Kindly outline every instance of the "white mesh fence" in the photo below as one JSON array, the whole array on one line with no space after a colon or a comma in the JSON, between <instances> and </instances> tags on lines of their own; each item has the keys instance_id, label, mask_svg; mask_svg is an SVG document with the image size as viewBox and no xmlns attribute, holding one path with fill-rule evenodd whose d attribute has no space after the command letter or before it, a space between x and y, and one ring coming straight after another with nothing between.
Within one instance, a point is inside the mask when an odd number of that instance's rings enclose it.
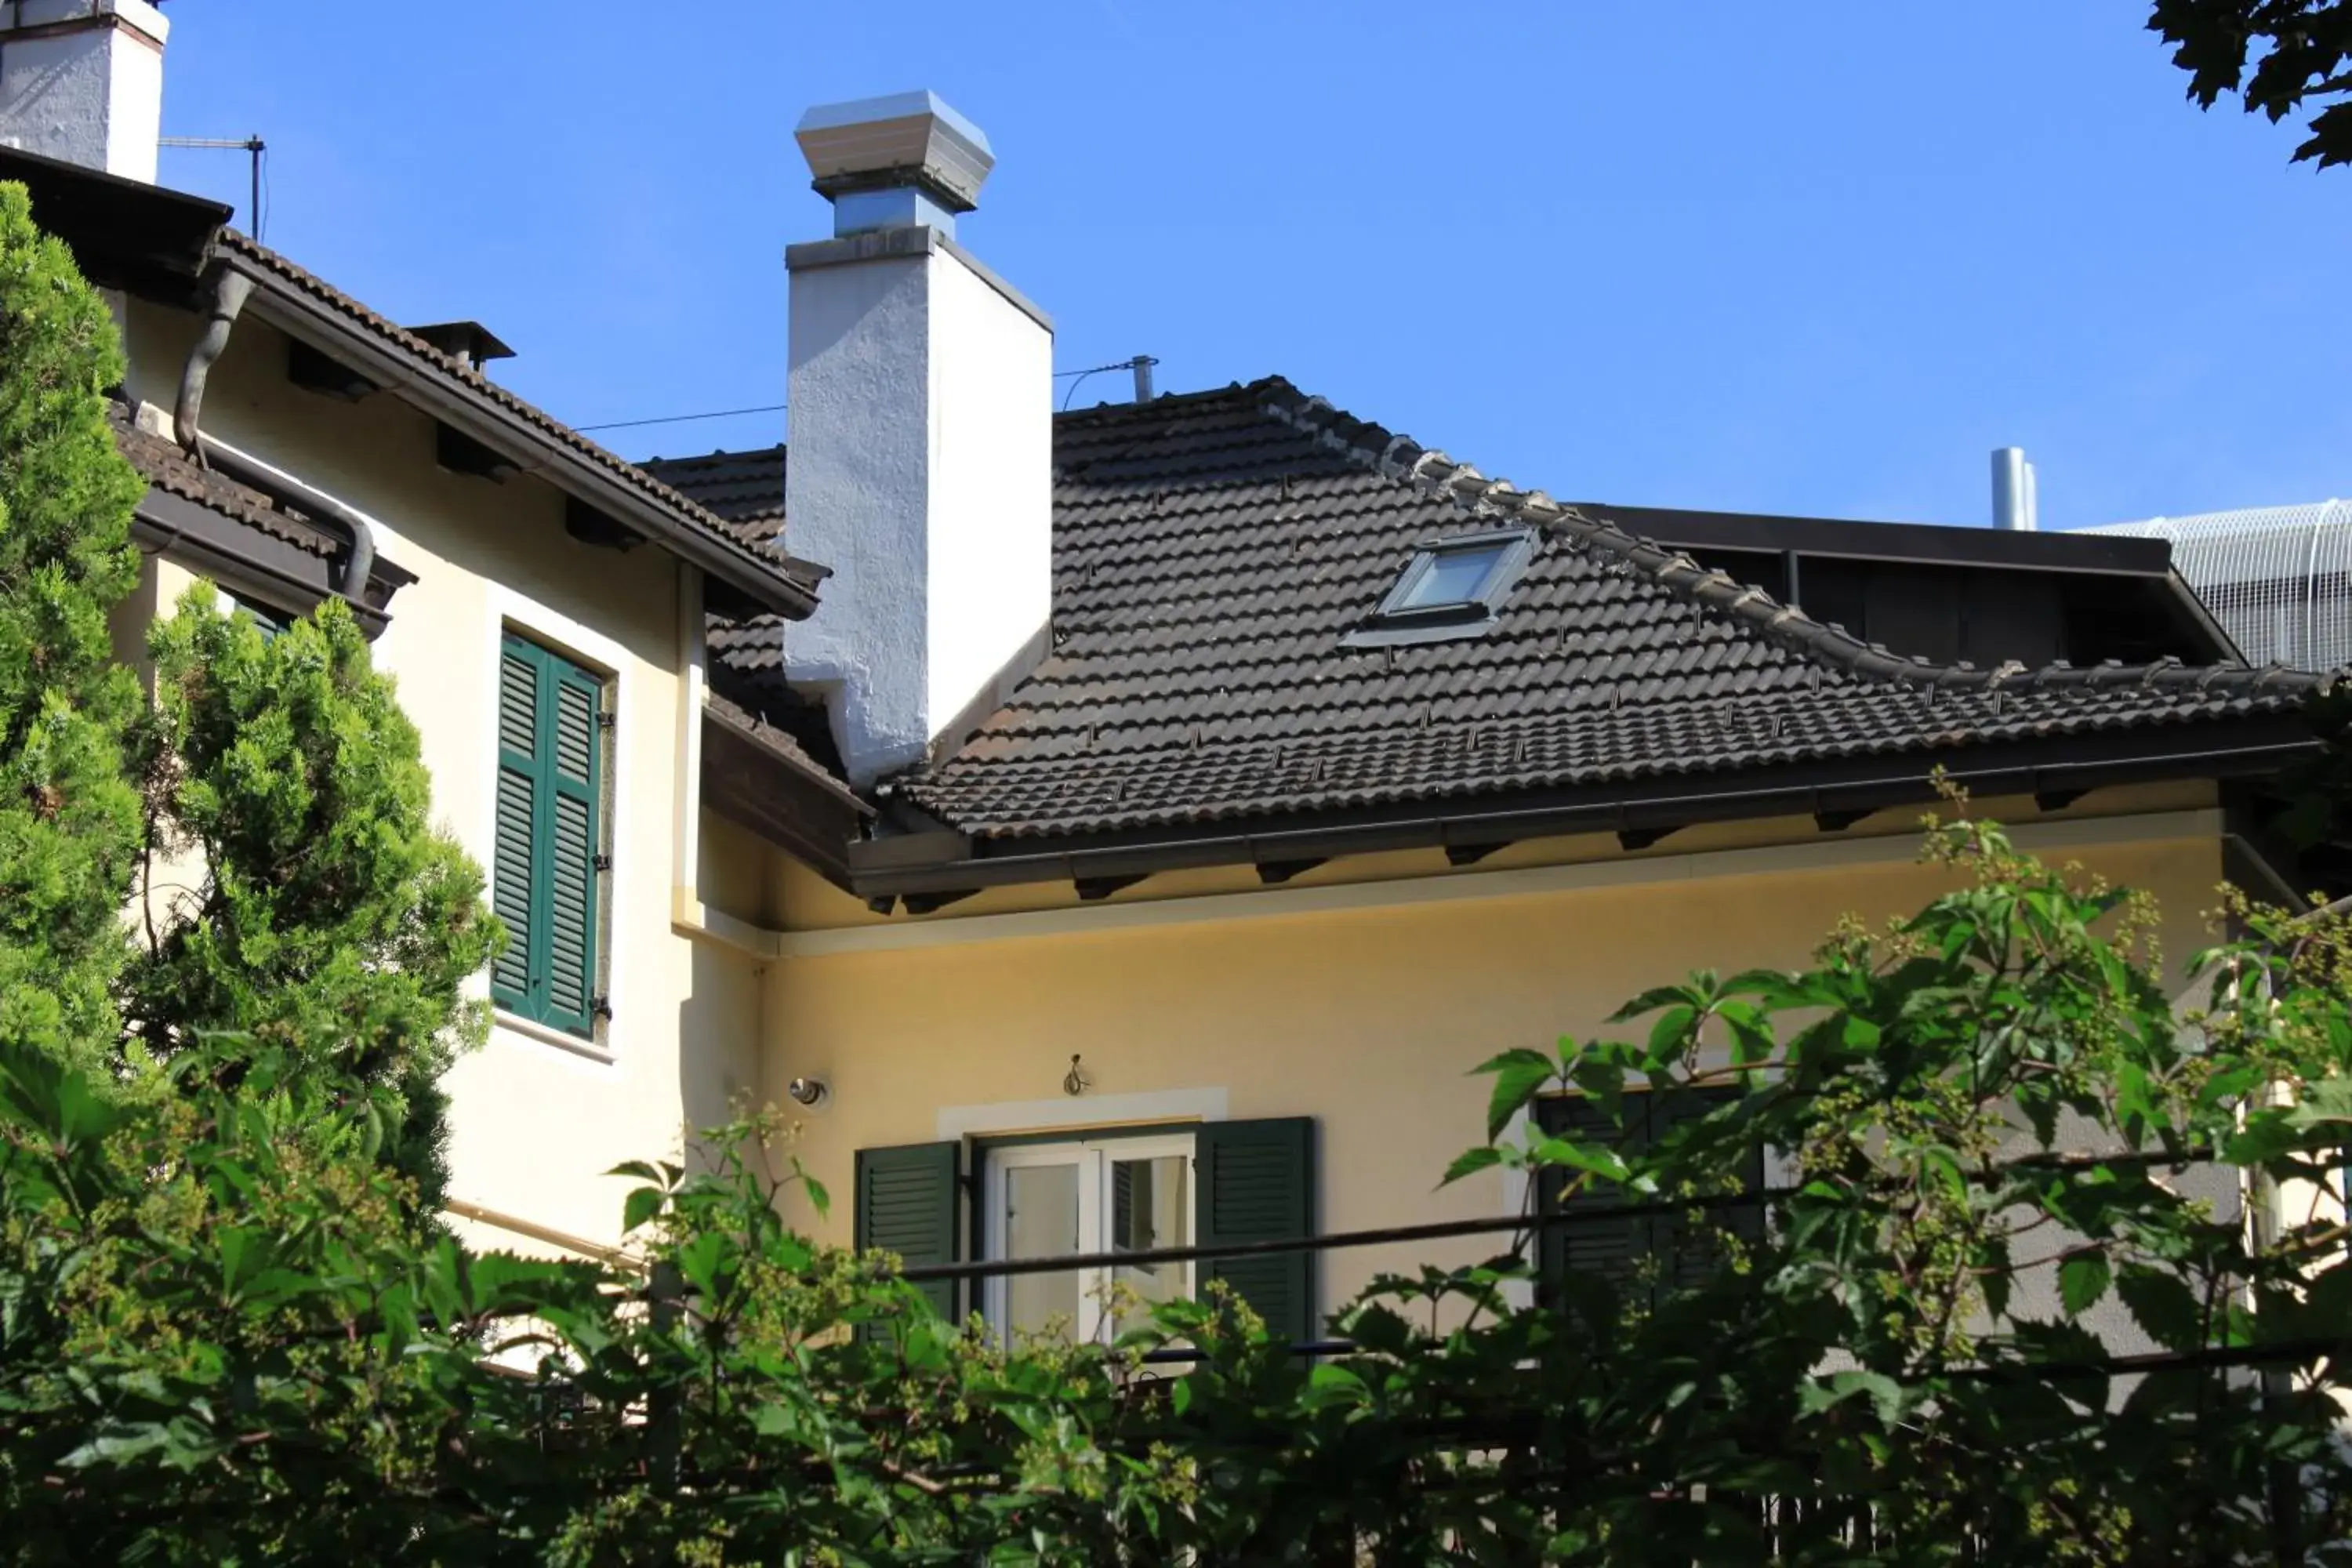
<instances>
[{"instance_id":1,"label":"white mesh fence","mask_svg":"<svg viewBox=\"0 0 2352 1568\"><path fill-rule=\"evenodd\" d=\"M2247 510L2102 526L2083 532L2163 539L2171 543L2173 563L2253 665L2279 663L2311 670L2332 669L2352 662L2352 502L2333 500L2315 504Z\"/></svg>"}]
</instances>

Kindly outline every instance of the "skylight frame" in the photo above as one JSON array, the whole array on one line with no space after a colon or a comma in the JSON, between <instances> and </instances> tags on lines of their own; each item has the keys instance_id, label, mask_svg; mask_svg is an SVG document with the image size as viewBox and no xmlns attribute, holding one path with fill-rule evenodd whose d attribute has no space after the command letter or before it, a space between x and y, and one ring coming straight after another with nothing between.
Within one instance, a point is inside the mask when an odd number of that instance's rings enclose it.
<instances>
[{"instance_id":1,"label":"skylight frame","mask_svg":"<svg viewBox=\"0 0 2352 1568\"><path fill-rule=\"evenodd\" d=\"M1478 636L1490 628L1532 558L1538 536L1532 528L1509 528L1424 540L1415 545L1415 554L1372 615L1343 639L1345 646L1359 647L1441 640ZM1443 557L1469 552L1496 550L1495 558L1471 595L1457 600L1416 606L1412 598Z\"/></svg>"}]
</instances>

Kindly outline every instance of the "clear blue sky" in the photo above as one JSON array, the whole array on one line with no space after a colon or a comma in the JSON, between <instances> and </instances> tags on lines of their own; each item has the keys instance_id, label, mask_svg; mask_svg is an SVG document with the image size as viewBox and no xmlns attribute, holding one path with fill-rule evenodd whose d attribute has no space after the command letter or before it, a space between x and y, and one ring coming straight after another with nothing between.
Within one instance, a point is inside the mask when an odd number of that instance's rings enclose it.
<instances>
[{"instance_id":1,"label":"clear blue sky","mask_svg":"<svg viewBox=\"0 0 2352 1568\"><path fill-rule=\"evenodd\" d=\"M520 349L502 378L575 424L782 401L786 244L828 229L789 133L806 105L928 85L985 128L1000 161L964 241L1057 318L1061 366L1156 353L1163 389L1190 390L1272 373L1528 488L1620 502L1978 523L1988 512L1987 451L2016 442L2038 461L2044 527L2351 494L2352 172L2287 164L2295 128L2190 107L2139 0L1888 0L1350 3L1340 0L702 1L525 0L174 0L166 133L267 136L273 150L268 241L401 321L478 318ZM633 457L766 443L782 415L612 435ZM244 203L237 154L166 152L164 181Z\"/></svg>"}]
</instances>

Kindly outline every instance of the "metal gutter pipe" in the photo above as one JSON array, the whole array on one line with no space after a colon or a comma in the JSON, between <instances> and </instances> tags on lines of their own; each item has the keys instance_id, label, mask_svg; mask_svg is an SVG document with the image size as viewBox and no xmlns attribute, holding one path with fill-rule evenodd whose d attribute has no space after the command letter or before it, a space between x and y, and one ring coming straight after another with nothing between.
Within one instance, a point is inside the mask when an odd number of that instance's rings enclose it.
<instances>
[{"instance_id":1,"label":"metal gutter pipe","mask_svg":"<svg viewBox=\"0 0 2352 1568\"><path fill-rule=\"evenodd\" d=\"M205 323L184 363L174 410L174 435L180 446L202 466L205 462L200 428L201 409L210 371L227 346L236 323L253 289L253 280L237 269L217 263L213 267Z\"/></svg>"},{"instance_id":2,"label":"metal gutter pipe","mask_svg":"<svg viewBox=\"0 0 2352 1568\"><path fill-rule=\"evenodd\" d=\"M372 526L365 517L326 493L211 438L197 435L204 458L240 482L260 489L280 491L298 500L305 509L330 519L348 533L351 542L338 571L335 590L345 598L364 604L364 593L376 562L376 544Z\"/></svg>"}]
</instances>

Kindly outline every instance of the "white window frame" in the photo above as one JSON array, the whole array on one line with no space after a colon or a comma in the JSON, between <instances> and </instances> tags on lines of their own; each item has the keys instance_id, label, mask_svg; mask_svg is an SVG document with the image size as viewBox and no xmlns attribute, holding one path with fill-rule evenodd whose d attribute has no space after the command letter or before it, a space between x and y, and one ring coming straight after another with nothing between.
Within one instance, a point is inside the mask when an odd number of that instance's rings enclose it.
<instances>
[{"instance_id":1,"label":"white window frame","mask_svg":"<svg viewBox=\"0 0 2352 1568\"><path fill-rule=\"evenodd\" d=\"M1196 1135L1187 1132L1120 1136L1114 1134L992 1147L982 1150L982 1206L977 1240L982 1261L1001 1260L1009 1170L1077 1164L1079 1253L1108 1253L1108 1215L1111 1202L1111 1168L1114 1162L1177 1157L1186 1159L1192 1184L1198 1181ZM1104 1300L1111 1269L1097 1266L1077 1269L1079 1307L1072 1336L1079 1342L1108 1341L1112 1322ZM982 1294L982 1314L1001 1337L1008 1332L1010 1277L999 1275L987 1278ZM1196 1295L1197 1280L1193 1263L1180 1263L1181 1293L1187 1300Z\"/></svg>"}]
</instances>

